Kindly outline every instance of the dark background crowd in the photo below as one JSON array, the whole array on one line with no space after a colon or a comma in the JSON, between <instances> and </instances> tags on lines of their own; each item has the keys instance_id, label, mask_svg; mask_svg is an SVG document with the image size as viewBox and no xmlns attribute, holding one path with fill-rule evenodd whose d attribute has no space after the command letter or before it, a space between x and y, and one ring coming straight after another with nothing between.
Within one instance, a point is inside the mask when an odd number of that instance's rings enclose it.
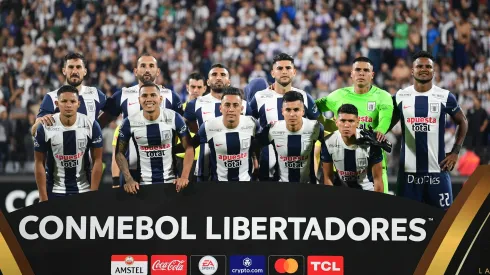
<instances>
[{"instance_id":1,"label":"dark background crowd","mask_svg":"<svg viewBox=\"0 0 490 275\"><path fill-rule=\"evenodd\" d=\"M80 52L86 56L88 73L83 84L97 87L109 97L122 87L135 85L136 79L132 72L139 54L146 51L156 57L162 72L156 81L175 91L186 101L185 80L192 71L199 71L206 76L212 63L222 63L229 67L232 86L243 88L251 78L263 77L272 82L270 73L272 57L279 52L285 52L295 57L297 72L293 86L305 90L315 98L319 98L340 87L351 85L350 77L351 61L358 56L368 56L373 62L375 73L374 83L393 94L399 89L411 85L411 55L423 48L425 38L427 48L436 58L434 84L450 90L455 94L469 121L469 130L456 174L466 175L476 164L489 162L487 145L489 140L488 114L490 109L490 16L488 0L433 1L426 0L386 1L370 0L347 1L339 0L265 0L261 1L215 0L204 1L166 0L105 0L101 1L81 0L0 0L0 173L32 173L33 147L28 131L34 121L43 97L46 93L59 87L65 81L61 71L64 56L70 52ZM117 124L113 123L104 132L106 155L111 153L112 134ZM448 122L446 144L448 152L454 142L454 123ZM390 155L390 174L396 173L399 150ZM401 129L396 126L388 136L394 142L399 144ZM427 21L424 20L422 2L428 1ZM428 31L423 35L424 25Z\"/></svg>"}]
</instances>

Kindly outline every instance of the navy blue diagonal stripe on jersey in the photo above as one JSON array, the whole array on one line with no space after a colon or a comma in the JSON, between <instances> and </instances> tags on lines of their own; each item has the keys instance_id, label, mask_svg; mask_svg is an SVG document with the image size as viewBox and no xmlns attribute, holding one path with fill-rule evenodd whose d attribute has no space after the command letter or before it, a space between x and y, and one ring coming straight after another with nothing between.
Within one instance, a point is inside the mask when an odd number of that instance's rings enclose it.
<instances>
[{"instance_id":1,"label":"navy blue diagonal stripe on jersey","mask_svg":"<svg viewBox=\"0 0 490 275\"><path fill-rule=\"evenodd\" d=\"M54 185L54 175L58 174L58 171L54 171L57 167L52 149L51 143L50 139L46 147L48 148L46 164L46 175L47 179L46 180L47 186L47 190L48 194L51 193Z\"/></svg>"},{"instance_id":2,"label":"navy blue diagonal stripe on jersey","mask_svg":"<svg viewBox=\"0 0 490 275\"><path fill-rule=\"evenodd\" d=\"M213 138L212 139L208 141L208 143L210 152L209 155L209 165L210 169L209 171L211 180L217 181L218 180L217 169L217 159L215 147ZM203 155L202 159L204 159L204 152L203 154L204 149L202 145L200 151ZM204 160L201 167L200 165L199 168L202 169L205 164ZM208 178L203 179L206 181ZM198 158L201 159L201 158L202 157ZM209 175L204 175L207 176Z\"/></svg>"},{"instance_id":3,"label":"navy blue diagonal stripe on jersey","mask_svg":"<svg viewBox=\"0 0 490 275\"><path fill-rule=\"evenodd\" d=\"M77 111L77 112L87 115L87 111L85 103L85 101L82 96L79 96L80 106Z\"/></svg>"},{"instance_id":4,"label":"navy blue diagonal stripe on jersey","mask_svg":"<svg viewBox=\"0 0 490 275\"><path fill-rule=\"evenodd\" d=\"M429 157L428 154L428 132L415 132L416 152L415 151L416 161L416 168L417 172L428 172L429 167L428 162ZM428 111L429 105L427 96L415 96L415 117L428 117Z\"/></svg>"},{"instance_id":5,"label":"navy blue diagonal stripe on jersey","mask_svg":"<svg viewBox=\"0 0 490 275\"><path fill-rule=\"evenodd\" d=\"M68 155L77 155L77 139L75 129L70 131L63 131L63 155L67 156ZM78 193L77 178L77 165L70 165L73 167L68 168L64 167L65 177L64 175L65 182L64 182L66 189L66 193ZM67 160L70 162L76 162L78 165L78 161L82 161L81 159L79 160Z\"/></svg>"},{"instance_id":6,"label":"navy blue diagonal stripe on jersey","mask_svg":"<svg viewBox=\"0 0 490 275\"><path fill-rule=\"evenodd\" d=\"M441 110L439 119L439 123L438 136L439 140L438 157L438 163L441 163L445 157L445 144L444 137L446 121L446 114L444 111L444 107L442 103L441 102L440 110Z\"/></svg>"},{"instance_id":7,"label":"navy blue diagonal stripe on jersey","mask_svg":"<svg viewBox=\"0 0 490 275\"><path fill-rule=\"evenodd\" d=\"M198 127L202 127L201 126L203 123L202 108L198 108L200 109L196 110L196 114L195 114L197 118Z\"/></svg>"},{"instance_id":8,"label":"navy blue diagonal stripe on jersey","mask_svg":"<svg viewBox=\"0 0 490 275\"><path fill-rule=\"evenodd\" d=\"M406 142L405 129L406 128L405 121L402 109L402 102L400 102L397 107L399 111L400 116L401 130L402 130L401 137L402 137L401 144L400 156L399 167L399 171L404 171L405 167L405 155L406 145L405 147Z\"/></svg>"},{"instance_id":9,"label":"navy blue diagonal stripe on jersey","mask_svg":"<svg viewBox=\"0 0 490 275\"><path fill-rule=\"evenodd\" d=\"M268 123L267 120L265 108L265 104L261 106L258 112L259 112L259 122L262 128L265 128Z\"/></svg>"},{"instance_id":10,"label":"navy blue diagonal stripe on jersey","mask_svg":"<svg viewBox=\"0 0 490 275\"><path fill-rule=\"evenodd\" d=\"M152 178L151 183L164 183L163 172L163 156L158 157L152 156L150 160L152 172ZM162 144L162 140L161 137L159 124L151 124L146 126L148 143L149 146L158 146Z\"/></svg>"},{"instance_id":11,"label":"navy blue diagonal stripe on jersey","mask_svg":"<svg viewBox=\"0 0 490 275\"><path fill-rule=\"evenodd\" d=\"M221 103L216 103L214 104L215 110L214 108L215 117L219 117L223 115L222 114L220 110L220 107Z\"/></svg>"},{"instance_id":12,"label":"navy blue diagonal stripe on jersey","mask_svg":"<svg viewBox=\"0 0 490 275\"><path fill-rule=\"evenodd\" d=\"M128 99L125 99L121 104L121 106L123 117L124 118L128 117L128 107L127 103Z\"/></svg>"},{"instance_id":13,"label":"navy blue diagonal stripe on jersey","mask_svg":"<svg viewBox=\"0 0 490 275\"><path fill-rule=\"evenodd\" d=\"M309 166L310 170L309 173L310 177L310 181L308 181L312 184L316 184L317 182L317 178L315 173L314 164L314 158L315 154L314 153L314 149L312 149L308 160L307 161L311 165ZM321 168L321 161L320 163L320 170Z\"/></svg>"},{"instance_id":14,"label":"navy blue diagonal stripe on jersey","mask_svg":"<svg viewBox=\"0 0 490 275\"><path fill-rule=\"evenodd\" d=\"M301 135L288 135L287 146L287 155L289 156L293 156L300 157L301 155L302 144ZM300 182L301 172L300 168L288 168L288 181L291 182ZM302 161L300 160L296 161L291 161L290 163L295 167L294 165L295 163L299 163ZM287 164L290 161L286 161Z\"/></svg>"},{"instance_id":15,"label":"navy blue diagonal stripe on jersey","mask_svg":"<svg viewBox=\"0 0 490 275\"><path fill-rule=\"evenodd\" d=\"M283 98L277 98L277 106L278 120L284 120L284 117L281 110L282 110L283 100Z\"/></svg>"},{"instance_id":16,"label":"navy blue diagonal stripe on jersey","mask_svg":"<svg viewBox=\"0 0 490 275\"><path fill-rule=\"evenodd\" d=\"M226 133L226 137L227 155L239 155L240 153L241 146L239 134L238 132L233 132L231 133ZM240 167L235 167L237 168L228 168L228 170L227 177L228 181L239 181L239 171ZM240 162L242 161L241 159Z\"/></svg>"},{"instance_id":17,"label":"navy blue diagonal stripe on jersey","mask_svg":"<svg viewBox=\"0 0 490 275\"><path fill-rule=\"evenodd\" d=\"M264 146L261 151L261 153L259 165L259 178L262 182L263 181L269 180L269 146ZM273 146L275 146L273 142Z\"/></svg>"},{"instance_id":18,"label":"navy blue diagonal stripe on jersey","mask_svg":"<svg viewBox=\"0 0 490 275\"><path fill-rule=\"evenodd\" d=\"M357 167L356 152L357 151L353 150L344 149L344 171L346 171L353 172L355 176L357 174ZM355 187L359 186L358 181L357 183L357 176L354 177L356 178L354 181L350 181L346 182L350 187ZM350 174L347 178L351 178Z\"/></svg>"}]
</instances>

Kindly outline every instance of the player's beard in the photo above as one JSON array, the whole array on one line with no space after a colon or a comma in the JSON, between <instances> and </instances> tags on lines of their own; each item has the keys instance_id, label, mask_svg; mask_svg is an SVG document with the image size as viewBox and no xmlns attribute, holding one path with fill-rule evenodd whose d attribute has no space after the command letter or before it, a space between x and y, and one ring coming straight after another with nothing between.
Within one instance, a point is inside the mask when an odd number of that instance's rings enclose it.
<instances>
[{"instance_id":1,"label":"player's beard","mask_svg":"<svg viewBox=\"0 0 490 275\"><path fill-rule=\"evenodd\" d=\"M81 78L75 78L79 80L77 81L71 81L71 77L70 77L68 78L67 79L67 83L72 86L75 87L76 87L80 86L83 81L83 79Z\"/></svg>"},{"instance_id":2,"label":"player's beard","mask_svg":"<svg viewBox=\"0 0 490 275\"><path fill-rule=\"evenodd\" d=\"M421 84L425 84L431 82L433 79L433 77L432 77L428 79L421 79L417 78L414 76L415 81L416 81Z\"/></svg>"},{"instance_id":3,"label":"player's beard","mask_svg":"<svg viewBox=\"0 0 490 275\"><path fill-rule=\"evenodd\" d=\"M290 83L291 85L292 79L290 78L288 78L288 81L281 81L281 79L280 77L277 81L277 84L278 82L281 86L285 87L289 85Z\"/></svg>"},{"instance_id":4,"label":"player's beard","mask_svg":"<svg viewBox=\"0 0 490 275\"><path fill-rule=\"evenodd\" d=\"M156 78L157 77L150 74L149 75L147 74L142 74L144 75L139 75L137 76L138 80L142 83L147 82L154 82Z\"/></svg>"},{"instance_id":5,"label":"player's beard","mask_svg":"<svg viewBox=\"0 0 490 275\"><path fill-rule=\"evenodd\" d=\"M223 84L212 84L214 85L210 85L210 88L213 92L218 93L222 93L225 87L225 85Z\"/></svg>"}]
</instances>

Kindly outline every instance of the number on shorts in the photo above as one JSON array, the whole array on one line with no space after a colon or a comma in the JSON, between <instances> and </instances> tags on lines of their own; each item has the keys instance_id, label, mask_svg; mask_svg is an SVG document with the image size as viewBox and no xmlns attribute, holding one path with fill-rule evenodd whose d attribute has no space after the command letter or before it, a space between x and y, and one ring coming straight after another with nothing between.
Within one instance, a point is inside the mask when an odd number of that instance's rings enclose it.
<instances>
[{"instance_id":1,"label":"number on shorts","mask_svg":"<svg viewBox=\"0 0 490 275\"><path fill-rule=\"evenodd\" d=\"M450 206L449 201L449 193L440 193L439 196L441 197L440 200L440 206L443 207L448 207Z\"/></svg>"}]
</instances>

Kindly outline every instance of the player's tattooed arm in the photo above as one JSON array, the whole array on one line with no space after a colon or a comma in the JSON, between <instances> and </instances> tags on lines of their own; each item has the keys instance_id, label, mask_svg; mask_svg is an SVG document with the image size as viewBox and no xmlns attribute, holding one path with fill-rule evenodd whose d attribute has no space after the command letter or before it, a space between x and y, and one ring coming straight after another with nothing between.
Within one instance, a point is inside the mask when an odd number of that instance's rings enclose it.
<instances>
[{"instance_id":1,"label":"player's tattooed arm","mask_svg":"<svg viewBox=\"0 0 490 275\"><path fill-rule=\"evenodd\" d=\"M129 171L129 165L127 160L125 156L125 152L128 150L129 142L124 140L120 139L119 139L117 143L116 150L116 157L115 155L116 162L124 177L126 181L126 182L130 181L134 181Z\"/></svg>"}]
</instances>

